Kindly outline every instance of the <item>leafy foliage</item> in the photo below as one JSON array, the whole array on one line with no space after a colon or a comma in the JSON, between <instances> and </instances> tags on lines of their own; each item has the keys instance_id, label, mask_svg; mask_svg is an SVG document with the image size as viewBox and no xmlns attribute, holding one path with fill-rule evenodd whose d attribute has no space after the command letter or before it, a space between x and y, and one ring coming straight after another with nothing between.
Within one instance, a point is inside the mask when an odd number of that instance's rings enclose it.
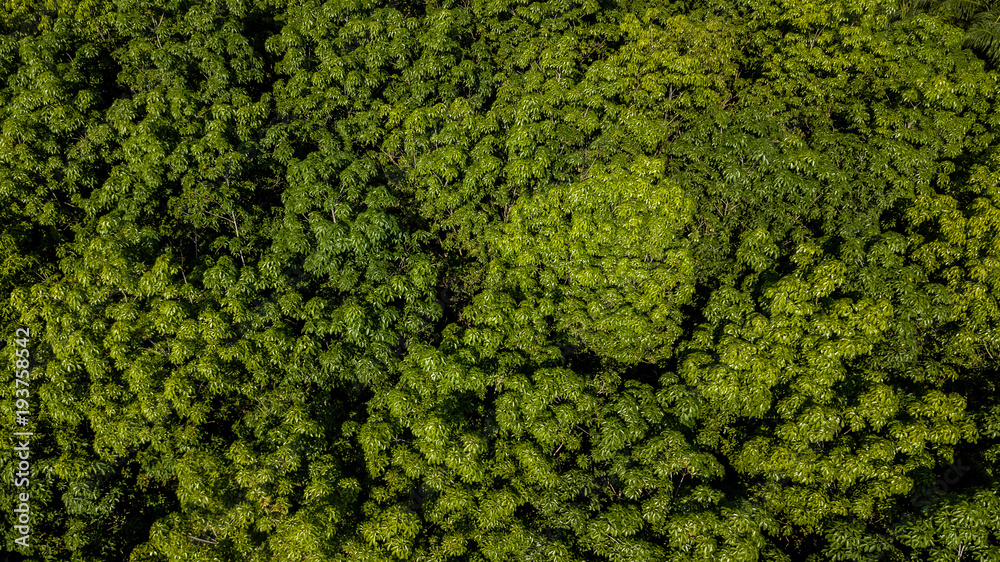
<instances>
[{"instance_id":1,"label":"leafy foliage","mask_svg":"<svg viewBox=\"0 0 1000 562\"><path fill-rule=\"evenodd\" d=\"M91 1L10 1L0 18L0 290L10 297L0 316L5 333L30 327L33 419L30 559L555 561L996 559L1000 436L996 359L1000 349L1000 109L990 6L953 1L891 8L866 0L754 0L689 2L497 1L383 4L361 0ZM14 400L12 376L1 395ZM1 355L16 359L10 338Z\"/></svg>"},{"instance_id":2,"label":"leafy foliage","mask_svg":"<svg viewBox=\"0 0 1000 562\"><path fill-rule=\"evenodd\" d=\"M900 2L900 11L905 17L920 12L934 13L944 20L965 30L965 45L975 50L995 66L1000 60L1000 4L994 1L944 0L917 0Z\"/></svg>"}]
</instances>

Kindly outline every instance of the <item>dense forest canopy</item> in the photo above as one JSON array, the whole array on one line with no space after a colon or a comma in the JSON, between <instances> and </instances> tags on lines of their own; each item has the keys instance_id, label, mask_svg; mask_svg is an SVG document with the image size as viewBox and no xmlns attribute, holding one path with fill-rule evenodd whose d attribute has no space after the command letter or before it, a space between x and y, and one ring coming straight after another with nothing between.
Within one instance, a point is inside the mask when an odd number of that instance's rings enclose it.
<instances>
[{"instance_id":1,"label":"dense forest canopy","mask_svg":"<svg viewBox=\"0 0 1000 562\"><path fill-rule=\"evenodd\" d=\"M1000 137L1000 7L993 1L755 0L505 0L415 3L362 0L8 0L0 14L0 283L3 358L10 366L30 350L31 534L29 546L16 545L17 455L4 454L5 547L32 560L366 561L1000 561ZM1 388L5 404L14 405L16 371L8 368Z\"/></svg>"}]
</instances>

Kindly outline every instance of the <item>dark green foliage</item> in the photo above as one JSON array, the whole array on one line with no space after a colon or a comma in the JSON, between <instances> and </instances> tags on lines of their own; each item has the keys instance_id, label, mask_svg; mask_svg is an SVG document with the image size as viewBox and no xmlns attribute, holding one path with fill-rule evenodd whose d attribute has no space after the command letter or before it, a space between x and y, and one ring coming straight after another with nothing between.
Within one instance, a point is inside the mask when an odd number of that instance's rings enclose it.
<instances>
[{"instance_id":1,"label":"dark green foliage","mask_svg":"<svg viewBox=\"0 0 1000 562\"><path fill-rule=\"evenodd\" d=\"M945 21L965 30L965 45L980 54L995 66L1000 60L1000 3L993 0L905 0L899 3L899 12L905 17L920 13L934 14Z\"/></svg>"},{"instance_id":2,"label":"dark green foliage","mask_svg":"<svg viewBox=\"0 0 1000 562\"><path fill-rule=\"evenodd\" d=\"M889 7L866 0L693 2L506 1L420 4L338 0L18 2L8 2L0 21L0 275L5 359L15 360L14 330L30 327L32 424L31 547L19 551L32 560L407 560L438 561L997 560L999 549L1000 416L996 379L1000 340L1000 103L991 5L951 2ZM14 401L14 377L5 378L3 400Z\"/></svg>"}]
</instances>

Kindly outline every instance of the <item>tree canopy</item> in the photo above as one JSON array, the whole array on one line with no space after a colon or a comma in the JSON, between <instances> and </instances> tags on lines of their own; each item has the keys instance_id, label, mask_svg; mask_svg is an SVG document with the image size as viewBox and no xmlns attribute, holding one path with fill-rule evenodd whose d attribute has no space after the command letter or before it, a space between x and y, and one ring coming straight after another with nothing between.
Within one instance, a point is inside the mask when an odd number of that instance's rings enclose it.
<instances>
[{"instance_id":1,"label":"tree canopy","mask_svg":"<svg viewBox=\"0 0 1000 562\"><path fill-rule=\"evenodd\" d=\"M0 272L2 354L11 365L30 350L31 537L25 549L9 509L4 546L32 560L408 560L432 562L1000 560L1000 138L1000 82L995 2L875 2L871 0L584 0L379 3L367 0L9 0L0 16ZM3 502L16 506L16 455L7 454ZM2 400L14 405L16 371L7 368Z\"/></svg>"}]
</instances>

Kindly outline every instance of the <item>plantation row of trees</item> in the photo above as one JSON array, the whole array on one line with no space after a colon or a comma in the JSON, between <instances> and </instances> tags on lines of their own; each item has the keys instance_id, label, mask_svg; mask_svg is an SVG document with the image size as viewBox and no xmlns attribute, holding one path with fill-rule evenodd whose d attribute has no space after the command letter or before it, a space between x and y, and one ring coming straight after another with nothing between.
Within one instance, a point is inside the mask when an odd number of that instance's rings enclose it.
<instances>
[{"instance_id":1,"label":"plantation row of trees","mask_svg":"<svg viewBox=\"0 0 1000 562\"><path fill-rule=\"evenodd\" d=\"M364 0L9 0L0 16L0 281L3 360L14 366L16 328L31 329L32 518L29 560L601 561L1000 560L1000 305L1000 87L996 43L982 37L994 4L891 4L869 0L474 0L419 3ZM6 548L15 549L16 454L3 455ZM14 371L5 367L1 387L9 429L14 427Z\"/></svg>"}]
</instances>

